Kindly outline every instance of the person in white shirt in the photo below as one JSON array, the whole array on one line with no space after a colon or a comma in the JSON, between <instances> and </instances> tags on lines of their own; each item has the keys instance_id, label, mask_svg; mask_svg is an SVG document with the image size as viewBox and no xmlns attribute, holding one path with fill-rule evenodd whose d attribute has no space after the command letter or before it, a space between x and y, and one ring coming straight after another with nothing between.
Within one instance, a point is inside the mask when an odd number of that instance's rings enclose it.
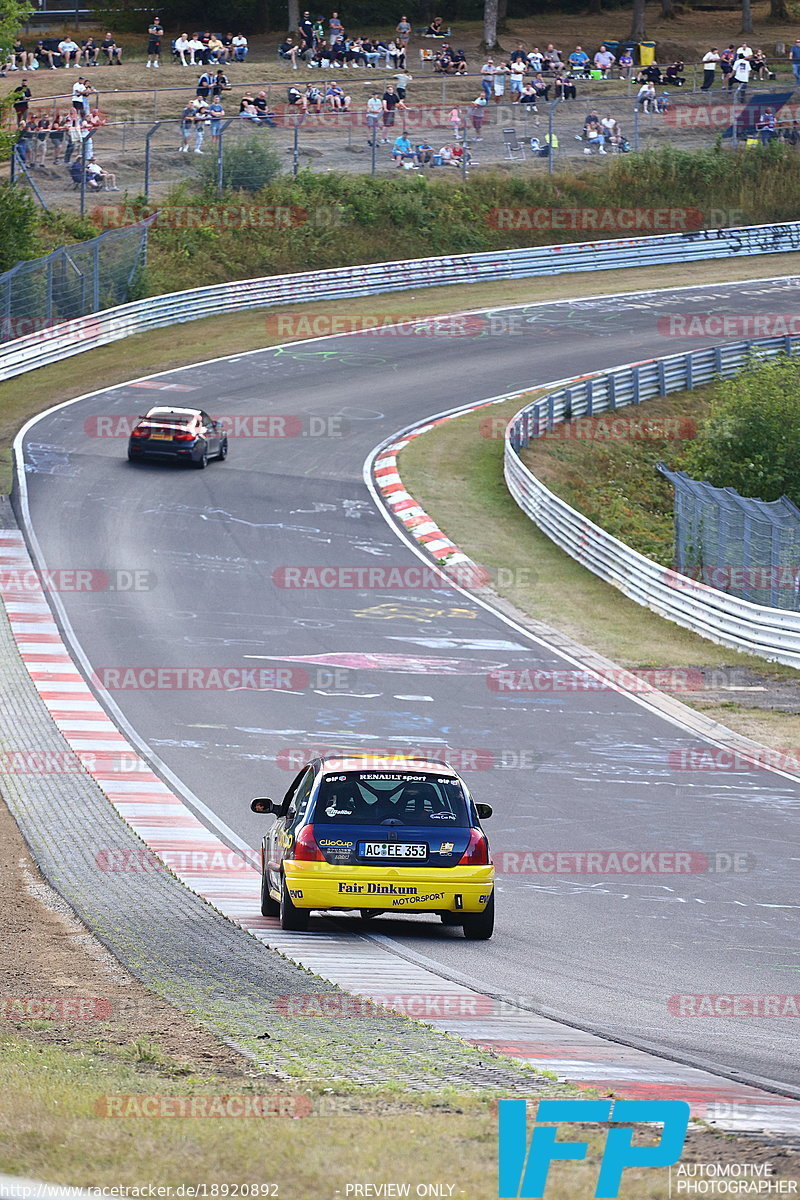
<instances>
[{"instance_id":1,"label":"person in white shirt","mask_svg":"<svg viewBox=\"0 0 800 1200\"><path fill-rule=\"evenodd\" d=\"M751 47L745 42L737 49L736 54L737 58L746 58L748 61L752 59L754 53Z\"/></svg>"},{"instance_id":2,"label":"person in white shirt","mask_svg":"<svg viewBox=\"0 0 800 1200\"><path fill-rule=\"evenodd\" d=\"M526 73L526 63L524 59L516 59L510 65L510 93L513 101L518 101L523 89L524 77Z\"/></svg>"},{"instance_id":3,"label":"person in white shirt","mask_svg":"<svg viewBox=\"0 0 800 1200\"><path fill-rule=\"evenodd\" d=\"M720 57L717 47L712 47L703 57L704 76L701 91L709 91L712 87L714 83L717 64L720 62Z\"/></svg>"},{"instance_id":4,"label":"person in white shirt","mask_svg":"<svg viewBox=\"0 0 800 1200\"><path fill-rule=\"evenodd\" d=\"M174 43L174 49L179 58L183 66L191 65L195 65L194 52L191 48L191 44L185 32L180 34ZM188 64L186 57L188 53L189 59Z\"/></svg>"},{"instance_id":5,"label":"person in white shirt","mask_svg":"<svg viewBox=\"0 0 800 1200\"><path fill-rule=\"evenodd\" d=\"M203 53L205 48L202 42L194 34L188 44L188 51L190 55L190 64L196 65L197 61L197 55Z\"/></svg>"},{"instance_id":6,"label":"person in white shirt","mask_svg":"<svg viewBox=\"0 0 800 1200\"><path fill-rule=\"evenodd\" d=\"M66 68L71 66L79 66L80 47L71 38L67 38L58 43L58 49L63 58L63 66Z\"/></svg>"},{"instance_id":7,"label":"person in white shirt","mask_svg":"<svg viewBox=\"0 0 800 1200\"><path fill-rule=\"evenodd\" d=\"M247 38L242 34L236 34L232 40L232 45L234 49L234 62L245 62L249 47Z\"/></svg>"},{"instance_id":8,"label":"person in white shirt","mask_svg":"<svg viewBox=\"0 0 800 1200\"><path fill-rule=\"evenodd\" d=\"M650 82L642 85L637 95L636 102L641 111L646 112L656 112L656 91L654 83Z\"/></svg>"},{"instance_id":9,"label":"person in white shirt","mask_svg":"<svg viewBox=\"0 0 800 1200\"><path fill-rule=\"evenodd\" d=\"M736 59L733 70L729 78L729 92L732 88L735 81L737 87L737 95L743 100L751 72L751 67L749 59L743 57Z\"/></svg>"}]
</instances>

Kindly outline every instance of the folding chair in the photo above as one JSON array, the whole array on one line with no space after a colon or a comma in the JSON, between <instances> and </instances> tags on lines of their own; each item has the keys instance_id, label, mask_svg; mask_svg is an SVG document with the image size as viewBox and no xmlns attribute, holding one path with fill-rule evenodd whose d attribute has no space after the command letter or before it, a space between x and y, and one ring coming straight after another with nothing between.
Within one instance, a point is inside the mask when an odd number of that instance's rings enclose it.
<instances>
[{"instance_id":1,"label":"folding chair","mask_svg":"<svg viewBox=\"0 0 800 1200\"><path fill-rule=\"evenodd\" d=\"M419 55L421 64L428 62L433 62L436 56L436 54L434 50L427 48L420 48Z\"/></svg>"},{"instance_id":2,"label":"folding chair","mask_svg":"<svg viewBox=\"0 0 800 1200\"><path fill-rule=\"evenodd\" d=\"M502 132L506 159L511 161L520 160L525 160L525 149L524 144L519 141L517 134L516 129L504 129Z\"/></svg>"}]
</instances>

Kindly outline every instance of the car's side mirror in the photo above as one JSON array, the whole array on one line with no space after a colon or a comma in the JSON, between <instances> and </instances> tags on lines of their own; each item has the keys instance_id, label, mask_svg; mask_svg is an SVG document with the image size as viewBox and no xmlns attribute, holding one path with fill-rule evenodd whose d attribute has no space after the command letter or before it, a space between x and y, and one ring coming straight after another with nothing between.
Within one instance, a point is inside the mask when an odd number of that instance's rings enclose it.
<instances>
[{"instance_id":1,"label":"car's side mirror","mask_svg":"<svg viewBox=\"0 0 800 1200\"><path fill-rule=\"evenodd\" d=\"M254 798L251 802L250 806L252 811L261 814L276 813L277 809L272 800L268 798Z\"/></svg>"},{"instance_id":2,"label":"car's side mirror","mask_svg":"<svg viewBox=\"0 0 800 1200\"><path fill-rule=\"evenodd\" d=\"M490 818L493 814L493 809L491 805L487 803L478 803L476 806L477 815L482 820Z\"/></svg>"}]
</instances>

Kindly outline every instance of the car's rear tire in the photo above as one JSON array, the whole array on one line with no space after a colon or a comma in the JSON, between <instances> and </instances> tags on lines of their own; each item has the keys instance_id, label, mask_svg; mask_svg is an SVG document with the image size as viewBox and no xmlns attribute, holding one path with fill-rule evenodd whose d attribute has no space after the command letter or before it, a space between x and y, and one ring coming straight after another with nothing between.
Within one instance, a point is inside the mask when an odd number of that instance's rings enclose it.
<instances>
[{"instance_id":1,"label":"car's rear tire","mask_svg":"<svg viewBox=\"0 0 800 1200\"><path fill-rule=\"evenodd\" d=\"M193 465L198 469L205 469L208 464L209 459L208 458L207 445L203 450L200 458L193 460Z\"/></svg>"},{"instance_id":2,"label":"car's rear tire","mask_svg":"<svg viewBox=\"0 0 800 1200\"><path fill-rule=\"evenodd\" d=\"M135 455L130 449L127 452L127 458L129 462L138 461L139 456Z\"/></svg>"},{"instance_id":3,"label":"car's rear tire","mask_svg":"<svg viewBox=\"0 0 800 1200\"><path fill-rule=\"evenodd\" d=\"M222 442L220 448L218 456L218 461L223 461L226 459L228 452L228 442L226 437Z\"/></svg>"},{"instance_id":4,"label":"car's rear tire","mask_svg":"<svg viewBox=\"0 0 800 1200\"><path fill-rule=\"evenodd\" d=\"M260 906L262 915L270 917L280 916L280 903L272 898L268 888L267 877L266 873L262 871L261 882L261 901Z\"/></svg>"},{"instance_id":5,"label":"car's rear tire","mask_svg":"<svg viewBox=\"0 0 800 1200\"><path fill-rule=\"evenodd\" d=\"M482 913L470 914L462 919L462 925L465 938L469 940L488 940L492 935L494 927L495 906L494 901L494 892L492 892L488 904Z\"/></svg>"},{"instance_id":6,"label":"car's rear tire","mask_svg":"<svg viewBox=\"0 0 800 1200\"><path fill-rule=\"evenodd\" d=\"M305 931L308 927L310 911L296 908L293 903L284 876L282 880L281 895L279 910L280 925L283 930Z\"/></svg>"}]
</instances>

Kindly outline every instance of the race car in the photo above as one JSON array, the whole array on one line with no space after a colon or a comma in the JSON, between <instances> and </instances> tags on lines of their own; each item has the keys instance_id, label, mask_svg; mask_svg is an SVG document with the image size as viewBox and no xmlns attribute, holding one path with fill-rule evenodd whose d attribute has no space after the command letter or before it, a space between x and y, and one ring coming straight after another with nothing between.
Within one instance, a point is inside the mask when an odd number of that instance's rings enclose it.
<instances>
[{"instance_id":1,"label":"race car","mask_svg":"<svg viewBox=\"0 0 800 1200\"><path fill-rule=\"evenodd\" d=\"M226 459L228 451L228 440L220 422L214 421L204 410L155 407L137 422L130 435L127 456L129 461L137 461L147 457L189 462L197 468L204 469L211 458Z\"/></svg>"},{"instance_id":2,"label":"race car","mask_svg":"<svg viewBox=\"0 0 800 1200\"><path fill-rule=\"evenodd\" d=\"M447 925L461 925L467 939L484 940L492 936L494 921L494 870L481 820L491 816L491 806L474 802L465 783L450 766L423 758L361 758L315 757L299 772L281 801L258 797L251 802L252 811L278 817L262 841L261 912L266 916L279 916L282 929L306 930L312 910L359 910L364 918L381 914L435 913Z\"/></svg>"}]
</instances>

